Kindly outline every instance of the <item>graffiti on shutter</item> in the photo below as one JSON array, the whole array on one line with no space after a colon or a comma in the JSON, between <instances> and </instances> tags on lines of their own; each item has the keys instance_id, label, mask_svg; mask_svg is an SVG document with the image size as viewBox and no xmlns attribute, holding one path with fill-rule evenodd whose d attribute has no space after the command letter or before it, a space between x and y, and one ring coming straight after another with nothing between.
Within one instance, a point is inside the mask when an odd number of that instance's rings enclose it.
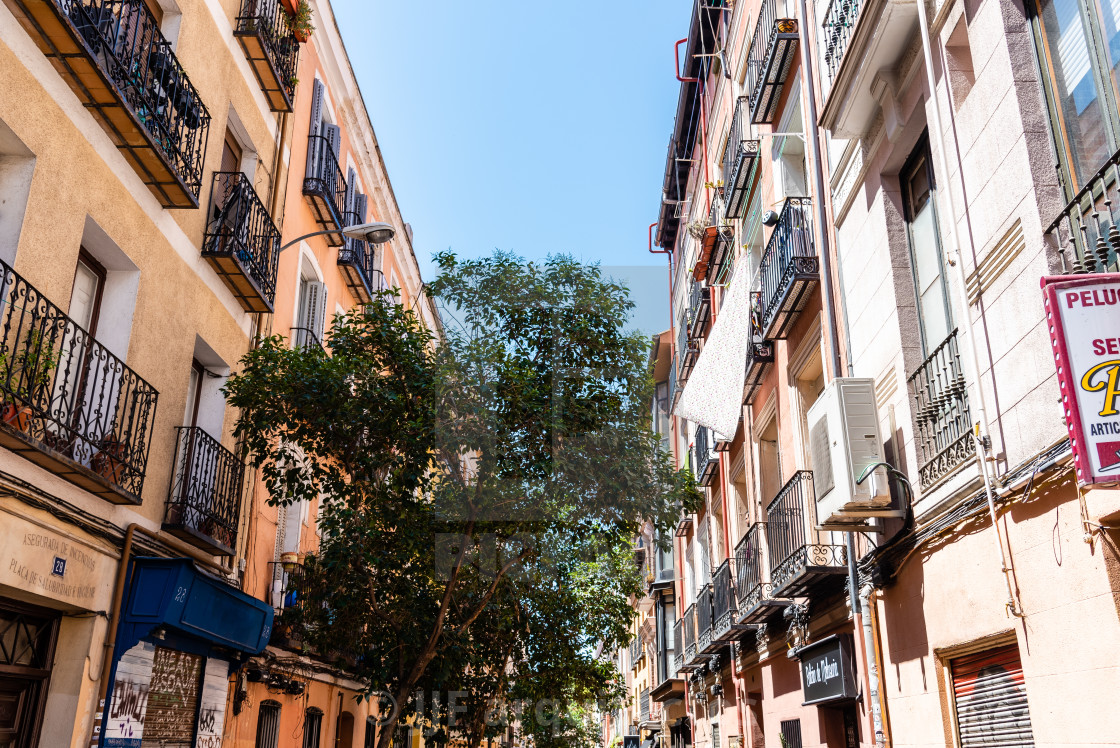
<instances>
[{"instance_id":1,"label":"graffiti on shutter","mask_svg":"<svg viewBox=\"0 0 1120 748\"><path fill-rule=\"evenodd\" d=\"M144 723L148 702L155 648L151 643L140 642L122 655L116 668L107 717L103 728L105 748L139 748L144 735Z\"/></svg>"},{"instance_id":2,"label":"graffiti on shutter","mask_svg":"<svg viewBox=\"0 0 1120 748\"><path fill-rule=\"evenodd\" d=\"M207 659L198 716L196 748L221 748L228 683L229 662L218 659Z\"/></svg>"},{"instance_id":3,"label":"graffiti on shutter","mask_svg":"<svg viewBox=\"0 0 1120 748\"><path fill-rule=\"evenodd\" d=\"M954 698L960 744L964 748L1026 748L1034 745L1023 674L1017 645L1010 645L953 660L951 664Z\"/></svg>"},{"instance_id":4,"label":"graffiti on shutter","mask_svg":"<svg viewBox=\"0 0 1120 748\"><path fill-rule=\"evenodd\" d=\"M201 689L203 658L197 655L164 648L156 647L149 690L147 713L144 719L144 735L141 748L155 747L164 748L192 748Z\"/></svg>"}]
</instances>

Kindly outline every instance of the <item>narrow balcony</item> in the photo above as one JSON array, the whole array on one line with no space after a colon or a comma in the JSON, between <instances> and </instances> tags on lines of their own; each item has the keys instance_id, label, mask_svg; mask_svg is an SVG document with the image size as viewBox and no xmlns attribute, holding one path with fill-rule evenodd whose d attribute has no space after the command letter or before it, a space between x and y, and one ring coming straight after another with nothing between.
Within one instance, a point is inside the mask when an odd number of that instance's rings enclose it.
<instances>
[{"instance_id":1,"label":"narrow balcony","mask_svg":"<svg viewBox=\"0 0 1120 748\"><path fill-rule=\"evenodd\" d=\"M728 282L733 265L734 230L721 215L723 210L721 201L717 200L713 202L709 218L709 225L702 243L703 251L707 258L707 264L699 280L705 280L709 287Z\"/></svg>"},{"instance_id":2,"label":"narrow balcony","mask_svg":"<svg viewBox=\"0 0 1120 748\"><path fill-rule=\"evenodd\" d=\"M279 0L244 0L236 22L235 36L242 47L272 111L283 112L292 112L298 63L299 42L292 31L292 18Z\"/></svg>"},{"instance_id":3,"label":"narrow balcony","mask_svg":"<svg viewBox=\"0 0 1120 748\"><path fill-rule=\"evenodd\" d=\"M296 625L300 607L306 598L307 583L304 567L300 563L278 562L269 562L269 578L273 580L271 589L272 603L275 613L273 629L270 640L271 645L302 652L303 642Z\"/></svg>"},{"instance_id":4,"label":"narrow balcony","mask_svg":"<svg viewBox=\"0 0 1120 748\"><path fill-rule=\"evenodd\" d=\"M955 329L930 355L909 379L909 385L914 404L914 417L916 425L915 445L917 452L921 489L926 490L976 457L972 436L972 423L963 368Z\"/></svg>"},{"instance_id":5,"label":"narrow balcony","mask_svg":"<svg viewBox=\"0 0 1120 748\"><path fill-rule=\"evenodd\" d=\"M677 355L679 366L679 377L682 387L690 374L699 356L700 350L700 341L692 339L689 333L689 328L687 324L680 324L678 328Z\"/></svg>"},{"instance_id":6,"label":"narrow balcony","mask_svg":"<svg viewBox=\"0 0 1120 748\"><path fill-rule=\"evenodd\" d=\"M375 294L384 289L376 247L363 240L346 237L343 245L339 250L337 262L341 270L346 283L351 292L360 303L367 304L371 302ZM355 224L360 222L355 213L347 213L348 220Z\"/></svg>"},{"instance_id":7,"label":"narrow balcony","mask_svg":"<svg viewBox=\"0 0 1120 748\"><path fill-rule=\"evenodd\" d=\"M774 348L772 343L764 338L761 333L762 321L762 291L752 291L750 298L751 311L749 325L749 341L746 357L743 402L747 404L752 404L765 376L766 367L774 362Z\"/></svg>"},{"instance_id":8,"label":"narrow balcony","mask_svg":"<svg viewBox=\"0 0 1120 748\"><path fill-rule=\"evenodd\" d=\"M198 208L210 115L143 0L4 0L12 13L147 186L165 208Z\"/></svg>"},{"instance_id":9,"label":"narrow balcony","mask_svg":"<svg viewBox=\"0 0 1120 748\"><path fill-rule=\"evenodd\" d=\"M770 564L770 578L773 597L788 598L833 592L842 585L846 574L846 556L844 546L818 542L817 530L812 529L815 500L812 471L799 471L786 484L767 508L767 536Z\"/></svg>"},{"instance_id":10,"label":"narrow balcony","mask_svg":"<svg viewBox=\"0 0 1120 748\"><path fill-rule=\"evenodd\" d=\"M698 653L696 636L697 632L696 604L689 606L685 611L682 621L682 635L684 647L684 654L683 663L678 671L687 672L693 670L700 664L697 659Z\"/></svg>"},{"instance_id":11,"label":"narrow balcony","mask_svg":"<svg viewBox=\"0 0 1120 748\"><path fill-rule=\"evenodd\" d=\"M280 234L267 209L259 198L250 180L242 172L216 172L213 177L211 197L211 218L205 232L202 254L247 312L272 313L277 279Z\"/></svg>"},{"instance_id":12,"label":"narrow balcony","mask_svg":"<svg viewBox=\"0 0 1120 748\"><path fill-rule=\"evenodd\" d=\"M236 547L238 526L240 518L244 468L242 460L199 427L179 427L177 431L176 466L162 528L213 555L232 556Z\"/></svg>"},{"instance_id":13,"label":"narrow balcony","mask_svg":"<svg viewBox=\"0 0 1120 748\"><path fill-rule=\"evenodd\" d=\"M0 293L0 445L93 494L117 504L140 504L150 448L158 396L157 391L6 264L0 261L3 289Z\"/></svg>"},{"instance_id":14,"label":"narrow balcony","mask_svg":"<svg viewBox=\"0 0 1120 748\"><path fill-rule=\"evenodd\" d=\"M710 316L710 289L698 283L693 283L690 294L687 321L688 337L693 340L702 338L705 331L705 326Z\"/></svg>"},{"instance_id":15,"label":"narrow balcony","mask_svg":"<svg viewBox=\"0 0 1120 748\"><path fill-rule=\"evenodd\" d=\"M714 642L712 636L713 608L713 591L711 583L703 586L697 594L697 600L695 606L696 616L697 650L698 654L709 654L718 650L720 646L718 642Z\"/></svg>"},{"instance_id":16,"label":"narrow balcony","mask_svg":"<svg viewBox=\"0 0 1120 748\"><path fill-rule=\"evenodd\" d=\"M1117 272L1120 268L1120 224L1112 207L1120 204L1120 150L1107 159L1100 169L1061 211L1045 232L1055 240L1060 257L1063 272L1071 274ZM982 280L973 273L968 284L970 296L980 293Z\"/></svg>"},{"instance_id":17,"label":"narrow balcony","mask_svg":"<svg viewBox=\"0 0 1120 748\"><path fill-rule=\"evenodd\" d=\"M814 246L811 199L802 197L787 197L779 217L764 251L760 266L761 292L761 335L764 340L784 339L788 336L800 313L804 309L819 281L819 262Z\"/></svg>"},{"instance_id":18,"label":"narrow balcony","mask_svg":"<svg viewBox=\"0 0 1120 748\"><path fill-rule=\"evenodd\" d=\"M719 457L715 447L713 435L707 427L697 426L695 433L693 452L693 464L694 474L698 485L706 487L711 485L718 471Z\"/></svg>"},{"instance_id":19,"label":"narrow balcony","mask_svg":"<svg viewBox=\"0 0 1120 748\"><path fill-rule=\"evenodd\" d=\"M784 85L787 80L799 42L797 19L777 17L777 0L764 0L760 10L748 53L745 88L750 98L750 112L752 124L769 124L774 121Z\"/></svg>"},{"instance_id":20,"label":"narrow balcony","mask_svg":"<svg viewBox=\"0 0 1120 748\"><path fill-rule=\"evenodd\" d=\"M753 523L736 547L735 556L736 586L738 594L738 623L746 625L754 625L766 623L787 606L788 602L774 599L771 592L764 555L766 539L764 523Z\"/></svg>"},{"instance_id":21,"label":"narrow balcony","mask_svg":"<svg viewBox=\"0 0 1120 748\"><path fill-rule=\"evenodd\" d=\"M302 193L309 198L318 223L325 230L338 232L326 235L329 246L343 246L346 242L341 230L345 225L344 220L347 195L347 182L339 165L336 145L326 137L318 135L309 136L307 168Z\"/></svg>"},{"instance_id":22,"label":"narrow balcony","mask_svg":"<svg viewBox=\"0 0 1120 748\"><path fill-rule=\"evenodd\" d=\"M824 13L822 27L818 34L819 56L822 61L821 75L824 89L824 106L821 113L821 125L836 137L851 138L864 136L879 111L881 93L875 83L876 76L883 70L895 70L905 54L918 27L917 4L911 0L831 0Z\"/></svg>"},{"instance_id":23,"label":"narrow balcony","mask_svg":"<svg viewBox=\"0 0 1120 748\"><path fill-rule=\"evenodd\" d=\"M723 200L726 220L737 219L741 217L757 175L761 149L759 140L748 139L749 98L744 96L737 99L731 127L725 147L721 173L723 184Z\"/></svg>"},{"instance_id":24,"label":"narrow balcony","mask_svg":"<svg viewBox=\"0 0 1120 748\"><path fill-rule=\"evenodd\" d=\"M714 570L712 576L713 603L712 624L712 641L718 643L726 643L736 638L738 632L734 630L737 617L737 597L731 559L727 559Z\"/></svg>"}]
</instances>

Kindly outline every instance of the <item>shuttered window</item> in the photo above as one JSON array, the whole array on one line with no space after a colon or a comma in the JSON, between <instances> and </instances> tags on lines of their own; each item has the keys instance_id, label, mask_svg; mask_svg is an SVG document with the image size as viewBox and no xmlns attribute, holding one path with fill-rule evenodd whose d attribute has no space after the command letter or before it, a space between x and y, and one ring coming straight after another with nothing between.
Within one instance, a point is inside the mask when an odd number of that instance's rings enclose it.
<instances>
[{"instance_id":1,"label":"shuttered window","mask_svg":"<svg viewBox=\"0 0 1120 748\"><path fill-rule=\"evenodd\" d=\"M1012 645L957 659L951 662L954 702L957 720L959 744L963 748L1022 748L1034 745L1023 675L1017 645Z\"/></svg>"},{"instance_id":2,"label":"shuttered window","mask_svg":"<svg viewBox=\"0 0 1120 748\"><path fill-rule=\"evenodd\" d=\"M281 705L274 701L265 701L260 704L256 738L255 748L278 748L280 713Z\"/></svg>"},{"instance_id":3,"label":"shuttered window","mask_svg":"<svg viewBox=\"0 0 1120 748\"><path fill-rule=\"evenodd\" d=\"M192 748L194 741L202 678L203 657L196 655L156 646L154 657L141 748Z\"/></svg>"}]
</instances>

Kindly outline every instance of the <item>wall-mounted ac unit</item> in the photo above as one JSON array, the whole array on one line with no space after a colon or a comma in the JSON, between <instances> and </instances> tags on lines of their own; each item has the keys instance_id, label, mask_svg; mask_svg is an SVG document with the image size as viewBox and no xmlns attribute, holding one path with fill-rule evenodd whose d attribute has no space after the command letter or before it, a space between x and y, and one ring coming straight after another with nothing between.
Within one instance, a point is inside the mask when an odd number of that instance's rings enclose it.
<instances>
[{"instance_id":1,"label":"wall-mounted ac unit","mask_svg":"<svg viewBox=\"0 0 1120 748\"><path fill-rule=\"evenodd\" d=\"M831 382L809 411L807 417L817 511L817 520L820 525L850 523L856 518L864 519L880 511L889 513L891 500L887 472L884 467L877 467L861 484L856 482L868 467L884 461L883 449L875 401L874 380L867 378L839 378Z\"/></svg>"}]
</instances>

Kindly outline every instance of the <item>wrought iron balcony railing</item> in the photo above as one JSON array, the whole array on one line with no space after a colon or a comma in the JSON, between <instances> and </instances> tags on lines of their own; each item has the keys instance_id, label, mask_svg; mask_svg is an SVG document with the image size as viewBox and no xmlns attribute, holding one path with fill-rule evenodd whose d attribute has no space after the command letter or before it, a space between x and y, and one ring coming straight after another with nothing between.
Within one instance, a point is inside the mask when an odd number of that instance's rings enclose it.
<instances>
[{"instance_id":1,"label":"wrought iron balcony railing","mask_svg":"<svg viewBox=\"0 0 1120 748\"><path fill-rule=\"evenodd\" d=\"M346 237L343 245L339 250L337 263L342 270L347 284L354 296L362 303L369 303L375 294L384 290L384 279L379 267L377 247L363 240ZM354 224L362 222L355 213L346 213L347 223Z\"/></svg>"},{"instance_id":2,"label":"wrought iron balcony railing","mask_svg":"<svg viewBox=\"0 0 1120 748\"><path fill-rule=\"evenodd\" d=\"M210 115L144 0L5 0L17 19L131 165L165 208L198 208Z\"/></svg>"},{"instance_id":3,"label":"wrought iron balcony railing","mask_svg":"<svg viewBox=\"0 0 1120 748\"><path fill-rule=\"evenodd\" d=\"M236 548L238 525L240 518L244 471L244 465L236 455L199 427L178 427L175 468L163 525L164 529L215 555L231 556Z\"/></svg>"},{"instance_id":4,"label":"wrought iron balcony railing","mask_svg":"<svg viewBox=\"0 0 1120 748\"><path fill-rule=\"evenodd\" d=\"M697 642L697 652L704 653L711 651L713 643L712 636L713 607L712 609L713 597L711 583L703 586L697 594L697 600L695 605Z\"/></svg>"},{"instance_id":5,"label":"wrought iron balcony railing","mask_svg":"<svg viewBox=\"0 0 1120 748\"><path fill-rule=\"evenodd\" d=\"M972 424L966 385L955 329L933 352L909 379L910 390L914 401L914 417L917 429L916 443L921 486L924 490L976 457L972 440Z\"/></svg>"},{"instance_id":6,"label":"wrought iron balcony railing","mask_svg":"<svg viewBox=\"0 0 1120 748\"><path fill-rule=\"evenodd\" d=\"M743 401L747 404L752 403L756 394L762 383L767 365L772 364L774 360L774 348L772 343L764 339L761 331L762 325L762 291L751 291L750 298L749 342L746 357Z\"/></svg>"},{"instance_id":7,"label":"wrought iron balcony railing","mask_svg":"<svg viewBox=\"0 0 1120 748\"><path fill-rule=\"evenodd\" d=\"M862 0L830 0L824 15L822 38L824 65L830 82L835 79L838 73L853 30L863 5Z\"/></svg>"},{"instance_id":8,"label":"wrought iron balcony railing","mask_svg":"<svg viewBox=\"0 0 1120 748\"><path fill-rule=\"evenodd\" d=\"M269 577L272 581L271 603L277 614L275 619L270 641L272 645L295 649L301 648L301 638L297 632L296 620L300 609L307 597L307 580L304 566L298 563L280 562L269 562Z\"/></svg>"},{"instance_id":9,"label":"wrought iron balcony railing","mask_svg":"<svg viewBox=\"0 0 1120 748\"><path fill-rule=\"evenodd\" d=\"M689 333L689 326L681 323L678 327L677 350L677 357L679 365L679 376L681 387L687 379L699 356L700 348L700 341L692 338Z\"/></svg>"},{"instance_id":10,"label":"wrought iron balcony railing","mask_svg":"<svg viewBox=\"0 0 1120 748\"><path fill-rule=\"evenodd\" d=\"M6 264L0 261L0 420L0 444L85 489L114 503L140 503L149 453L158 396L156 390Z\"/></svg>"},{"instance_id":11,"label":"wrought iron balcony railing","mask_svg":"<svg viewBox=\"0 0 1120 748\"><path fill-rule=\"evenodd\" d=\"M244 0L236 23L235 35L242 47L257 79L268 100L272 111L292 111L298 62L299 43L292 30L292 18L279 0Z\"/></svg>"},{"instance_id":12,"label":"wrought iron balcony railing","mask_svg":"<svg viewBox=\"0 0 1120 748\"><path fill-rule=\"evenodd\" d=\"M696 622L696 605L690 605L685 611L682 621L682 634L684 646L684 663L682 668L688 668L692 666L697 655Z\"/></svg>"},{"instance_id":13,"label":"wrought iron balcony railing","mask_svg":"<svg viewBox=\"0 0 1120 748\"><path fill-rule=\"evenodd\" d=\"M787 197L784 203L779 217L764 251L760 266L762 322L761 331L762 337L767 340L783 339L788 335L798 315L804 308L819 279L819 266L814 244L811 199L802 197Z\"/></svg>"},{"instance_id":14,"label":"wrought iron balcony railing","mask_svg":"<svg viewBox=\"0 0 1120 748\"><path fill-rule=\"evenodd\" d=\"M688 335L690 339L700 339L704 333L704 328L710 315L710 289L698 283L693 283L690 293L687 320Z\"/></svg>"},{"instance_id":15,"label":"wrought iron balcony railing","mask_svg":"<svg viewBox=\"0 0 1120 748\"><path fill-rule=\"evenodd\" d=\"M768 507L766 531L770 563L770 581L775 596L790 597L805 592L822 577L844 572L845 555L843 546L819 543L809 534L810 514L814 506L813 473L809 471L799 471L788 481Z\"/></svg>"},{"instance_id":16,"label":"wrought iron balcony railing","mask_svg":"<svg viewBox=\"0 0 1120 748\"><path fill-rule=\"evenodd\" d=\"M303 194L309 197L318 222L324 230L337 230L338 234L327 234L328 242L331 246L343 246L346 240L340 230L345 226L344 219L346 213L344 209L347 199L347 182L339 165L335 144L326 137L319 135L310 135L308 143L307 169L303 186Z\"/></svg>"},{"instance_id":17,"label":"wrought iron balcony railing","mask_svg":"<svg viewBox=\"0 0 1120 748\"><path fill-rule=\"evenodd\" d=\"M211 197L211 217L205 232L202 255L215 270L246 311L270 314L273 310L281 236L267 209L259 198L250 179L240 172L216 172L213 177Z\"/></svg>"},{"instance_id":18,"label":"wrought iron balcony railing","mask_svg":"<svg viewBox=\"0 0 1120 748\"><path fill-rule=\"evenodd\" d=\"M718 461L719 457L714 447L714 436L708 428L703 426L697 426L695 433L693 455L693 466L694 474L698 484L702 486L710 486L718 470Z\"/></svg>"},{"instance_id":19,"label":"wrought iron balcony railing","mask_svg":"<svg viewBox=\"0 0 1120 748\"><path fill-rule=\"evenodd\" d=\"M1120 208L1120 151L1116 151L1055 218L1045 233L1054 237L1060 254L1063 272L1076 274L1114 272L1120 269L1120 230L1114 205Z\"/></svg>"},{"instance_id":20,"label":"wrought iron balcony railing","mask_svg":"<svg viewBox=\"0 0 1120 748\"><path fill-rule=\"evenodd\" d=\"M721 174L723 182L723 190L722 194L726 219L736 219L740 217L754 182L758 169L760 150L760 141L746 138L749 132L747 120L749 116L749 98L744 96L737 99L731 126L725 147Z\"/></svg>"},{"instance_id":21,"label":"wrought iron balcony railing","mask_svg":"<svg viewBox=\"0 0 1120 748\"><path fill-rule=\"evenodd\" d=\"M796 19L777 17L777 0L763 0L748 53L745 88L750 98L751 121L755 124L768 124L774 121L783 86L787 79L798 44L798 23Z\"/></svg>"},{"instance_id":22,"label":"wrought iron balcony railing","mask_svg":"<svg viewBox=\"0 0 1120 748\"><path fill-rule=\"evenodd\" d=\"M672 634L674 646L672 663L670 677L675 677L675 675L681 671L684 665L684 654L681 619L676 619L672 625Z\"/></svg>"},{"instance_id":23,"label":"wrought iron balcony railing","mask_svg":"<svg viewBox=\"0 0 1120 748\"><path fill-rule=\"evenodd\" d=\"M727 559L712 572L712 640L718 642L730 641L737 613L737 599L734 575L732 571L732 559Z\"/></svg>"}]
</instances>

